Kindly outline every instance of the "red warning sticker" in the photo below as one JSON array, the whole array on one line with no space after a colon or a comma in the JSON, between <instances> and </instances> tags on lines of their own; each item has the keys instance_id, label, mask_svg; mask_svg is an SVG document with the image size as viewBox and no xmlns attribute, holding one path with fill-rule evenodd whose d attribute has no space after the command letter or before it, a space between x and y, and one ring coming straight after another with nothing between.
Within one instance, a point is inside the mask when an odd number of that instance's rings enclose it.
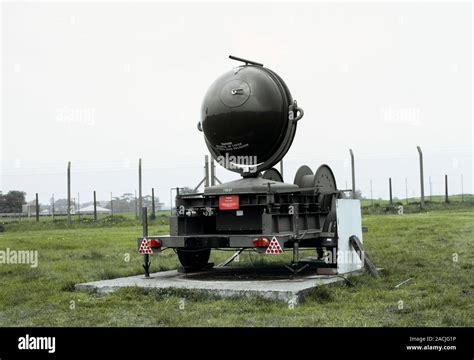
<instances>
[{"instance_id":1,"label":"red warning sticker","mask_svg":"<svg viewBox=\"0 0 474 360\"><path fill-rule=\"evenodd\" d=\"M219 210L238 210L239 208L239 196L237 195L223 195L219 197Z\"/></svg>"},{"instance_id":2,"label":"red warning sticker","mask_svg":"<svg viewBox=\"0 0 474 360\"><path fill-rule=\"evenodd\" d=\"M140 246L139 251L140 254L152 254L153 252L153 251L149 245L147 239L143 239Z\"/></svg>"},{"instance_id":3,"label":"red warning sticker","mask_svg":"<svg viewBox=\"0 0 474 360\"><path fill-rule=\"evenodd\" d=\"M267 254L278 254L283 253L282 249L276 237L274 236L273 236L269 245L265 252Z\"/></svg>"}]
</instances>

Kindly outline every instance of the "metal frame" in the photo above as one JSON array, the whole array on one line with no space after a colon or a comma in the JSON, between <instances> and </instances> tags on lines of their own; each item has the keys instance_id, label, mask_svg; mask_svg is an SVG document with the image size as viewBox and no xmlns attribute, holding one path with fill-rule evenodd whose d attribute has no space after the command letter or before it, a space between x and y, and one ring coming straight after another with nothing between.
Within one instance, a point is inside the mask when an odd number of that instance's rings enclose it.
<instances>
[{"instance_id":1,"label":"metal frame","mask_svg":"<svg viewBox=\"0 0 474 360\"><path fill-rule=\"evenodd\" d=\"M215 217L215 213L208 217L202 214L209 209L217 209L219 205L219 195L207 195L203 193L176 195L176 214L170 217L170 235L148 235L148 229L145 229L146 219L144 219L144 229L143 236L137 239L137 248L145 238L151 240L159 240L162 245L158 248L152 248L153 253L158 253L166 248L179 249L207 248L214 249L239 249L239 252L250 249L260 250L254 247L253 240L260 237L271 239L275 236L283 250L293 250L293 258L289 269L295 273L312 264L301 260L299 250L306 248L324 248L338 250L338 236L336 232L330 231L323 231L324 224L329 213L335 210L335 199L341 197L341 190L323 194L317 192L316 186L310 188L301 188L295 191L282 190L270 191L266 193L255 193L239 194L243 200L239 205L241 209L263 209L261 216L261 231L240 233L235 233L227 231L218 231L210 232L205 230L204 219ZM337 263L331 264L322 264L321 260L312 261L316 266L337 268ZM145 255L144 262L145 274L149 277L149 256ZM292 206L292 213L286 210ZM193 229L193 221L197 227ZM146 209L142 212L146 215Z\"/></svg>"}]
</instances>

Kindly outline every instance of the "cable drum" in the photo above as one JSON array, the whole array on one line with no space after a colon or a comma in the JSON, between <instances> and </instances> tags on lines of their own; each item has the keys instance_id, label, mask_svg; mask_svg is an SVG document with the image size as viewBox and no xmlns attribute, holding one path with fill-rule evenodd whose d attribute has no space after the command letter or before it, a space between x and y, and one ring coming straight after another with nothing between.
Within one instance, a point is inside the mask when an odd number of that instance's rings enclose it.
<instances>
[{"instance_id":1,"label":"cable drum","mask_svg":"<svg viewBox=\"0 0 474 360\"><path fill-rule=\"evenodd\" d=\"M309 190L303 190L302 194L303 193L310 194L316 193L323 194L331 194L337 191L337 187L334 175L332 171L329 166L322 164L317 170L314 175L312 171L308 166L304 165L299 168L295 176L294 183L296 185L301 189L309 188Z\"/></svg>"}]
</instances>

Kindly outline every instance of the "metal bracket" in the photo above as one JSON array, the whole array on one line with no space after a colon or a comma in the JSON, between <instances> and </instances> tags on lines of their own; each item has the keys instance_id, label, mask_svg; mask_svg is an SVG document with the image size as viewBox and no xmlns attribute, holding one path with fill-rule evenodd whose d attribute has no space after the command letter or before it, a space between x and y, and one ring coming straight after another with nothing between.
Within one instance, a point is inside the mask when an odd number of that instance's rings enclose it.
<instances>
[{"instance_id":1,"label":"metal bracket","mask_svg":"<svg viewBox=\"0 0 474 360\"><path fill-rule=\"evenodd\" d=\"M297 122L298 121L304 116L304 112L303 109L297 106L297 102L298 101L294 100L293 104L289 106L289 120Z\"/></svg>"},{"instance_id":2,"label":"metal bracket","mask_svg":"<svg viewBox=\"0 0 474 360\"><path fill-rule=\"evenodd\" d=\"M233 60L244 62L247 66L249 64L253 65L262 66L263 68L263 64L250 60L238 57L231 55L229 55L229 58Z\"/></svg>"},{"instance_id":3,"label":"metal bracket","mask_svg":"<svg viewBox=\"0 0 474 360\"><path fill-rule=\"evenodd\" d=\"M367 253L363 246L363 245L360 240L357 236L353 235L349 239L350 244L358 254L360 258L363 262L364 264L364 268L368 271L370 275L377 278L380 277L379 273L373 262Z\"/></svg>"}]
</instances>

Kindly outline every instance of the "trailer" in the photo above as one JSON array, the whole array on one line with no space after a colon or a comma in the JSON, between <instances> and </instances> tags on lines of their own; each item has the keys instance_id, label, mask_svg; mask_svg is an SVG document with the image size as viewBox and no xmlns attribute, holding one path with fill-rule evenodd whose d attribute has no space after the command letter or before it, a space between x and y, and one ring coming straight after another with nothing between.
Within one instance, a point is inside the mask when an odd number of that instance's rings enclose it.
<instances>
[{"instance_id":1,"label":"trailer","mask_svg":"<svg viewBox=\"0 0 474 360\"><path fill-rule=\"evenodd\" d=\"M237 253L247 250L255 251L264 255L279 254L287 250L294 254L288 269L296 273L307 267L334 269L334 273L344 273L360 269L364 258L351 247L349 237L356 236L362 243L362 227L359 201L346 198L347 190L338 190L333 172L328 165L320 165L314 173L309 166L304 165L299 168L292 183L284 183L282 175L274 166L283 159L295 137L297 124L303 118L304 112L293 99L286 84L276 73L256 62L231 56L230 58L244 63L221 76L212 84L204 98L198 130L204 134L204 139L213 159L224 168L239 174L241 178L230 182L206 187L202 193L184 194L176 193L174 213L170 218L170 235L162 236L149 235L144 211L144 233L137 240L138 251L144 255L145 274L149 277L150 255L169 248L175 249L184 271L201 271L213 266L208 262L212 249L236 249ZM299 249L313 249L315 256L310 259L301 259Z\"/></svg>"}]
</instances>

